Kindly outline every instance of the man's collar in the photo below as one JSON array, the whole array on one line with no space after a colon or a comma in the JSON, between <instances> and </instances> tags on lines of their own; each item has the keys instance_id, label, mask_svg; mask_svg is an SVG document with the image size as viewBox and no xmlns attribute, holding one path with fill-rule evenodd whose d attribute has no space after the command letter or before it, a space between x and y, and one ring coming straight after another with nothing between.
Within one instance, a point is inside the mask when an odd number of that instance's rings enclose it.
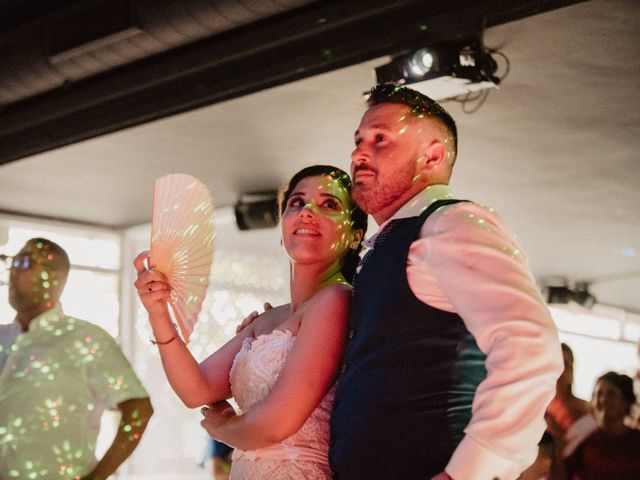
<instances>
[{"instance_id":1,"label":"man's collar","mask_svg":"<svg viewBox=\"0 0 640 480\"><path fill-rule=\"evenodd\" d=\"M454 198L451 192L449 185L439 184L428 186L413 197L402 206L395 214L380 225L377 232L363 242L364 247L371 248L374 244L375 240L378 235L391 220L408 218L413 217L417 217L433 203L439 200Z\"/></svg>"},{"instance_id":2,"label":"man's collar","mask_svg":"<svg viewBox=\"0 0 640 480\"><path fill-rule=\"evenodd\" d=\"M60 302L53 306L53 307L46 311L33 318L29 324L29 331L33 331L34 329L38 329L46 326L63 318L64 314Z\"/></svg>"}]
</instances>

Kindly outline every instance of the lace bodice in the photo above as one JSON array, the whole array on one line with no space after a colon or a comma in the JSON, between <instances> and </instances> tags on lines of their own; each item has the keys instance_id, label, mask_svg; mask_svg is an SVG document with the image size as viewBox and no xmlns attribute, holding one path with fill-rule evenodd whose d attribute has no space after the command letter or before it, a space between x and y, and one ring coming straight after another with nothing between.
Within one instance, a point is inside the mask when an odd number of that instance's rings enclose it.
<instances>
[{"instance_id":1,"label":"lace bodice","mask_svg":"<svg viewBox=\"0 0 640 480\"><path fill-rule=\"evenodd\" d=\"M258 450L234 452L232 472L231 479L258 478L324 479L330 478L327 459L329 434L329 418L335 389L332 388L304 424L300 430L279 444ZM266 397L275 383L295 342L295 336L289 331L275 330L268 334L261 335L254 339L245 339L242 346L235 359L230 372L230 382L233 395L241 411L245 412L253 405Z\"/></svg>"}]
</instances>

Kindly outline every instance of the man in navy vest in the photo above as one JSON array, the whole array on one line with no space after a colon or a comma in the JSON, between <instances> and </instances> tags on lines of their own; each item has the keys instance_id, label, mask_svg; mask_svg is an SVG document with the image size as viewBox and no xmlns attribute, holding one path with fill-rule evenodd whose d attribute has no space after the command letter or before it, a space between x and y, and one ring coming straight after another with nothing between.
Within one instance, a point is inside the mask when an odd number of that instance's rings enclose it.
<instances>
[{"instance_id":1,"label":"man in navy vest","mask_svg":"<svg viewBox=\"0 0 640 480\"><path fill-rule=\"evenodd\" d=\"M544 412L555 392L556 380L563 368L557 331L531 274L524 253L498 215L490 208L454 198L448 186L457 151L456 123L440 105L417 91L385 84L372 89L367 109L355 134L356 147L352 154L353 199L378 222L379 231L365 243L370 248L355 279L349 337L331 421L330 462L334 478L342 480L410 479L513 480L536 459L537 445L545 429Z\"/></svg>"}]
</instances>

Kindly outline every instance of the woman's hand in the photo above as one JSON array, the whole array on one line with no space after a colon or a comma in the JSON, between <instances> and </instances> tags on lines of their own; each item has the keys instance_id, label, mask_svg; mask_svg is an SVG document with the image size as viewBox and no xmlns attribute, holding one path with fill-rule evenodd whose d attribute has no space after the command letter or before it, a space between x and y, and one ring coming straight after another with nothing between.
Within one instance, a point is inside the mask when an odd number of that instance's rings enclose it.
<instances>
[{"instance_id":1,"label":"woman's hand","mask_svg":"<svg viewBox=\"0 0 640 480\"><path fill-rule=\"evenodd\" d=\"M165 275L159 272L146 269L144 264L145 260L149 258L149 251L143 251L134 259L134 265L139 278L133 283L144 307L151 316L168 313L167 309L171 288Z\"/></svg>"},{"instance_id":2,"label":"woman's hand","mask_svg":"<svg viewBox=\"0 0 640 480\"><path fill-rule=\"evenodd\" d=\"M208 406L202 407L201 412L205 418L200 423L200 424L212 438L218 439L227 443L222 433L225 425L229 422L229 420L236 417L235 411L232 405L225 400Z\"/></svg>"}]
</instances>

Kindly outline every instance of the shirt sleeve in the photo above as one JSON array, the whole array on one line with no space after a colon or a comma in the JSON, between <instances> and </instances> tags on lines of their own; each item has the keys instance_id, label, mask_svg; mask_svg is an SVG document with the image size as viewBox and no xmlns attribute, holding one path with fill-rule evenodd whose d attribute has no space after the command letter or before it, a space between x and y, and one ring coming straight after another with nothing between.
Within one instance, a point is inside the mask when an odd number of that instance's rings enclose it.
<instances>
[{"instance_id":1,"label":"shirt sleeve","mask_svg":"<svg viewBox=\"0 0 640 480\"><path fill-rule=\"evenodd\" d=\"M442 298L446 298L451 310L459 314L486 357L487 377L477 388L472 407L472 417L463 437L446 468L447 473L455 479L514 479L535 460L538 442L545 429L544 412L555 392L556 380L562 370L561 350L555 326L538 290L524 254L507 228L492 210L467 202L440 209L429 217L422 228L421 238L412 243L408 267L409 283L416 296L426 303L431 303L426 290L435 288L435 298L441 302L436 308L442 308Z\"/></svg>"},{"instance_id":2,"label":"shirt sleeve","mask_svg":"<svg viewBox=\"0 0 640 480\"><path fill-rule=\"evenodd\" d=\"M116 342L107 332L96 326L92 326L91 331L87 334L91 341L87 343L93 351L93 358L89 367L88 382L95 398L107 408L113 407L120 403L131 399L148 397L148 394L133 370L129 362Z\"/></svg>"}]
</instances>

